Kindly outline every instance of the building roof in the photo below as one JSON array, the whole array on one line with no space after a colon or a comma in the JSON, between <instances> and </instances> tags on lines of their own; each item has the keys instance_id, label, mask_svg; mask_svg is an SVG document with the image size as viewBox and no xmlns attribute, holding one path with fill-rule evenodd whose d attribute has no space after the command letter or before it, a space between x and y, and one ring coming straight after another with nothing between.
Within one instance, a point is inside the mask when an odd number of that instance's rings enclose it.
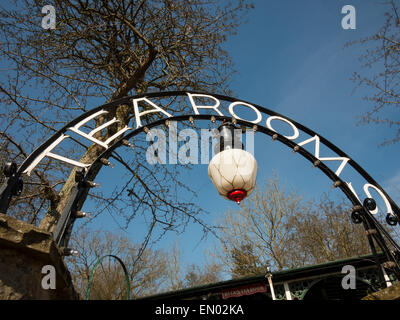
<instances>
[{"instance_id":1,"label":"building roof","mask_svg":"<svg viewBox=\"0 0 400 320\"><path fill-rule=\"evenodd\" d=\"M376 267L373 255L364 255L355 257L318 264L280 271L272 272L272 278L275 284L287 282L299 281L303 279L316 278L329 275L341 274L342 267L345 265L353 265L357 270L367 268L371 268ZM243 277L194 287L182 289L170 292L144 297L140 299L148 299L152 300L159 299L185 299L197 296L220 292L230 288L237 287L259 283L265 283L266 279L266 274L260 274L258 275L251 275ZM382 263L384 259L383 253L379 255L379 257Z\"/></svg>"}]
</instances>

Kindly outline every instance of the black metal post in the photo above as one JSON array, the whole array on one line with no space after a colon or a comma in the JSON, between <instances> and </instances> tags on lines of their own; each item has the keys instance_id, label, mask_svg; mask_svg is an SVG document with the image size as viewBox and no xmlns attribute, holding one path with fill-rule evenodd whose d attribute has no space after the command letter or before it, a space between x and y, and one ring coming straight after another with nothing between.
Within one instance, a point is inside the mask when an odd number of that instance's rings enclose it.
<instances>
[{"instance_id":1,"label":"black metal post","mask_svg":"<svg viewBox=\"0 0 400 320\"><path fill-rule=\"evenodd\" d=\"M364 200L363 205L362 221L375 261L377 265L378 271L379 276L381 283L386 283L383 270L384 265L390 263L394 273L399 280L400 278L400 267L396 257L387 245L387 244L379 229L379 225L371 215L370 211L374 210L376 208L376 204L372 198L368 198ZM386 262L382 263L379 258L375 247L374 240L382 251L386 258ZM390 238L390 235L386 235L393 244L394 240Z\"/></svg>"},{"instance_id":2,"label":"black metal post","mask_svg":"<svg viewBox=\"0 0 400 320\"><path fill-rule=\"evenodd\" d=\"M67 204L64 209L54 231L53 232L53 236L55 241L59 247L67 247L68 245L69 236L67 237L65 236L70 235L72 227L76 217L77 212L76 207L79 200L84 193L85 189L87 188L87 184L84 179L84 170L77 170L75 174L75 180L77 183L73 188Z\"/></svg>"},{"instance_id":3,"label":"black metal post","mask_svg":"<svg viewBox=\"0 0 400 320\"><path fill-rule=\"evenodd\" d=\"M17 165L11 161L10 163L6 163L2 169L5 176L6 176L6 180L0 188L0 213L6 214L12 197L21 193L23 188L23 182L17 173Z\"/></svg>"}]
</instances>

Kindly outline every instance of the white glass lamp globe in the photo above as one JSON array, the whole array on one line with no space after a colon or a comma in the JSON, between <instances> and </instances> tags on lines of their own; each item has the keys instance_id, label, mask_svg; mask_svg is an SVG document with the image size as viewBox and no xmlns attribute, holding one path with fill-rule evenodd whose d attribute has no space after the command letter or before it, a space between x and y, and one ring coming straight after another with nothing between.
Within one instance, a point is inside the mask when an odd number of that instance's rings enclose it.
<instances>
[{"instance_id":1,"label":"white glass lamp globe","mask_svg":"<svg viewBox=\"0 0 400 320\"><path fill-rule=\"evenodd\" d=\"M235 201L239 204L245 197L251 194L255 186L257 170L257 163L253 155L246 151L241 149L227 149L216 154L211 160L208 167L208 174L215 187L221 196L230 200Z\"/></svg>"}]
</instances>

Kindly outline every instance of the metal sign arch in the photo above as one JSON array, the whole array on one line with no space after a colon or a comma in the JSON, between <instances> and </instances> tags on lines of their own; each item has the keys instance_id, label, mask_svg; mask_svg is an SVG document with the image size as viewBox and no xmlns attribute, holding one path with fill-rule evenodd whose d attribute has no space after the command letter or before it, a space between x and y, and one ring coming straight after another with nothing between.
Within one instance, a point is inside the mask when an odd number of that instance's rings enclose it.
<instances>
[{"instance_id":1,"label":"metal sign arch","mask_svg":"<svg viewBox=\"0 0 400 320\"><path fill-rule=\"evenodd\" d=\"M282 143L308 160L334 182L334 187L339 187L346 196L352 203L356 211L364 211L370 224L375 224L386 237L386 232L363 205L351 185L339 177L345 166L349 165L368 182L364 186L364 191L368 191L368 188L374 188L385 201L389 214L395 217L395 221L400 221L400 209L380 185L357 163L344 152L331 142L307 127L285 116L274 111L252 103L227 96L203 92L183 91L165 92L147 93L123 98L95 108L79 116L71 121L29 155L26 160L17 168L9 172L7 181L0 190L1 209L4 213L8 207L9 201L15 190L19 178L23 173L28 174L46 156L63 161L83 169L82 181L86 181L91 169L101 161L101 159L106 158L125 141L149 128L155 127L163 124L167 121L208 120L214 119L218 121L227 120L233 121L239 125L261 132ZM114 112L120 105L133 105L136 122L136 128L126 127L120 130L105 142L97 140L93 137L96 132L116 122L115 117L101 126L103 128L96 128L88 134L79 130L80 126L101 115ZM104 151L92 164L82 164L76 161L51 153L56 146L68 137L67 131L72 131L93 142L104 146ZM169 114L150 99L185 96L189 99L188 108L191 112L177 115ZM59 244L63 242L64 235L68 234L67 230L72 228L74 216L71 212L75 202L71 201L70 205L62 215L55 231L55 236ZM245 120L237 116L233 110L241 105L251 109L256 113L256 120ZM291 136L286 136L276 131L272 126L272 120L283 121L291 127L295 133ZM141 116L155 112L164 113L164 118L145 124L141 124ZM335 153L337 157L320 157L319 149L321 144ZM324 162L327 161L342 161L339 167L334 173ZM220 101L229 102L229 115L224 115L219 108ZM148 103L153 108L146 111L138 112L138 102ZM214 103L207 105L197 105L195 98L208 99ZM299 130L310 137L300 142L294 142L299 136ZM201 114L198 109L212 109L216 115ZM314 143L314 154L306 150L303 146ZM81 194L77 191L74 195L75 199ZM78 188L82 189L84 185L80 184ZM265 120L265 126L260 123ZM263 115L269 116L264 120Z\"/></svg>"},{"instance_id":2,"label":"metal sign arch","mask_svg":"<svg viewBox=\"0 0 400 320\"><path fill-rule=\"evenodd\" d=\"M189 94L193 96L210 97L220 100L231 102L230 106L235 105L242 105L249 106L269 116L267 120L274 119L285 121L298 130L299 129L311 137L307 143L311 143L314 137L316 147L322 144L338 155L338 158L348 158L347 163L363 177L368 183L379 189L387 199L394 213L400 218L400 210L395 203L385 191L363 168L344 152L331 142L307 127L285 116L274 111L252 103L227 96L212 94L201 92L175 91L170 92L164 92L150 93L127 97L102 105L87 112L74 119L66 125L29 155L29 156L18 168L16 175L20 175L27 172L27 168L36 162L45 149L57 141L66 132L80 123L102 112L105 113L121 105L128 105L134 100L176 96L186 96ZM277 134L276 140L287 145L309 160L312 159L314 164L319 159L317 166L324 169L324 173L333 181L340 181L341 178L332 176L332 173L325 169L323 164L324 158L316 156L312 157L302 146L294 142L294 138L284 136L274 131L269 128L256 123L259 130L271 136ZM151 123L145 125L148 127L156 126L167 120L174 121L180 121L187 120L191 117L195 119L210 119L209 115L202 115L198 114L186 114L164 118L151 124ZM214 116L218 119L235 119L237 123L247 127L255 125L254 121L250 122L242 119L234 115L227 116ZM126 139L138 133L136 130L144 126L140 126L129 133L106 148L105 153L109 150L114 150L120 143L122 139ZM234 109L230 107L230 112Z\"/></svg>"}]
</instances>

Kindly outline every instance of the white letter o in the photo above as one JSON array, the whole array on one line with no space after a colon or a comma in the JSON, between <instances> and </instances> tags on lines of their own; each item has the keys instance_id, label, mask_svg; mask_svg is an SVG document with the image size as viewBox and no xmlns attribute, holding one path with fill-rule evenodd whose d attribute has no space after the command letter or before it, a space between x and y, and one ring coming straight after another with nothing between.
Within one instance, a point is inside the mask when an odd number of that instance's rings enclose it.
<instances>
[{"instance_id":1,"label":"white letter o","mask_svg":"<svg viewBox=\"0 0 400 320\"><path fill-rule=\"evenodd\" d=\"M266 124L269 129L275 132L277 131L273 129L271 125L271 121L274 120L280 120L285 122L289 124L292 128L294 132L295 133L291 136L283 136L286 137L288 139L292 140L296 139L299 135L299 132L296 126L288 120L284 118L277 116L271 116L266 120Z\"/></svg>"},{"instance_id":2,"label":"white letter o","mask_svg":"<svg viewBox=\"0 0 400 320\"><path fill-rule=\"evenodd\" d=\"M259 123L262 119L262 116L259 110L253 106L253 105L237 101L239 102L234 102L229 105L229 111L231 115L237 119L250 122L255 124ZM242 105L250 108L255 111L257 115L257 119L253 121L249 121L241 118L236 115L233 110L234 106L236 106L237 105Z\"/></svg>"}]
</instances>

